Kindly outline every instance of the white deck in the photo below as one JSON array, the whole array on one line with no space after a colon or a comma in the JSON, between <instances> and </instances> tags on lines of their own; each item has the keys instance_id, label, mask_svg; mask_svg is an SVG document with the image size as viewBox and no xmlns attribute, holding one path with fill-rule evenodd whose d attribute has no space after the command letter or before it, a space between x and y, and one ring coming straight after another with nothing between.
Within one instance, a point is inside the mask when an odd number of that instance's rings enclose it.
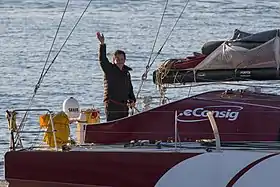
<instances>
[{"instance_id":1,"label":"white deck","mask_svg":"<svg viewBox=\"0 0 280 187\"><path fill-rule=\"evenodd\" d=\"M122 144L102 145L89 144L70 146L68 151L82 152L86 151L93 152L152 152L157 153L155 152L161 153L165 152L166 153L174 152L183 153L199 153L231 151L239 151L254 152L275 153L280 152L280 143L274 142L264 142L244 143L243 146L242 143L235 145L231 145L221 146L221 151L216 150L215 146L206 146L196 142L183 142L178 144L176 149L174 143L162 143L160 147L155 144L135 145ZM55 151L47 147L37 147L33 149L29 149L27 150ZM60 148L59 151L63 151Z\"/></svg>"}]
</instances>

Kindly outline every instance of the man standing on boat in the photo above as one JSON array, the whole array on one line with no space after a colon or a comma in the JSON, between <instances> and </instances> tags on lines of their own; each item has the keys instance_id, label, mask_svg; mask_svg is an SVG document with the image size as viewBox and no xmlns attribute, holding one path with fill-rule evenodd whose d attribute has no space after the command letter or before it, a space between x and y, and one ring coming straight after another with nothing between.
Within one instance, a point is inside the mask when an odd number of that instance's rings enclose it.
<instances>
[{"instance_id":1,"label":"man standing on boat","mask_svg":"<svg viewBox=\"0 0 280 187\"><path fill-rule=\"evenodd\" d=\"M104 98L105 110L107 121L110 121L122 118L128 116L128 112L129 110L128 105L134 108L136 100L133 90L130 73L129 73L132 69L125 65L126 55L124 51L120 50L115 51L113 58L113 63L110 63L106 55L106 47L104 35L97 32L97 38L100 42L99 51L99 56L98 56L101 68L104 73Z\"/></svg>"}]
</instances>

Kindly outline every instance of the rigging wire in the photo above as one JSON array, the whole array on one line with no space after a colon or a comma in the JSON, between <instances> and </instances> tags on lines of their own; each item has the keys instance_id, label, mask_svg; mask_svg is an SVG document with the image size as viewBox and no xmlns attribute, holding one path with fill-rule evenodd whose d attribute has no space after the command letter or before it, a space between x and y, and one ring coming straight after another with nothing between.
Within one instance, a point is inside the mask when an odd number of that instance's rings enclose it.
<instances>
[{"instance_id":1,"label":"rigging wire","mask_svg":"<svg viewBox=\"0 0 280 187\"><path fill-rule=\"evenodd\" d=\"M169 38L174 30L179 21L183 14L187 6L190 1L191 0L187 0L187 1L184 7L183 8L183 9L180 14L172 28L166 39L161 47L157 53L157 54L153 60L150 66L154 63L156 59L161 52L163 48L169 39Z\"/></svg>"},{"instance_id":2,"label":"rigging wire","mask_svg":"<svg viewBox=\"0 0 280 187\"><path fill-rule=\"evenodd\" d=\"M34 99L40 84L42 77L43 74L48 61L54 45L56 39L61 26L63 20L69 4L70 0L67 0L67 2L63 11L58 27L56 31L55 36L52 42L51 46L49 50L48 55L45 62L40 76L36 85L35 86L33 94L29 101L28 106L28 110L32 105L32 103ZM25 112L20 124L19 123L18 131L19 131L23 128L25 120L26 120L28 113L28 111ZM21 141L18 142L19 138L19 133L17 132L15 136L16 143L20 143L21 145Z\"/></svg>"},{"instance_id":3,"label":"rigging wire","mask_svg":"<svg viewBox=\"0 0 280 187\"><path fill-rule=\"evenodd\" d=\"M55 61L62 49L65 45L75 29L79 23L85 13L90 5L92 1L93 0L90 0L88 4L84 10L75 24L71 31L67 37L65 41L62 45L58 52L48 67L43 75L43 77L41 81L40 84L43 80L43 78L44 78L51 67L52 65Z\"/></svg>"},{"instance_id":4,"label":"rigging wire","mask_svg":"<svg viewBox=\"0 0 280 187\"><path fill-rule=\"evenodd\" d=\"M137 100L138 99L141 89L143 85L144 81L145 80L147 79L147 75L149 67L149 64L151 60L153 52L154 52L155 45L158 38L161 26L163 22L164 17L167 9L168 1L169 0L166 0L166 1L163 12L161 18L159 26L157 32L156 37L153 44L151 54L150 52L150 56L147 64L145 73L142 76L142 81L141 81L139 89L136 95Z\"/></svg>"},{"instance_id":5,"label":"rigging wire","mask_svg":"<svg viewBox=\"0 0 280 187\"><path fill-rule=\"evenodd\" d=\"M43 75L44 72L48 61L54 45L56 39L59 31L61 27L62 22L64 18L65 14L69 4L70 0L67 1L67 2L61 18L60 21L60 22L56 31L55 36L52 43L50 50L49 50L47 58L43 68L40 76L38 82L35 87L34 93L36 93L38 88L39 88L40 83L42 79Z\"/></svg>"},{"instance_id":6,"label":"rigging wire","mask_svg":"<svg viewBox=\"0 0 280 187\"><path fill-rule=\"evenodd\" d=\"M65 14L70 0L67 1L67 2L61 18L58 28L56 32L55 37L52 44L47 58L46 63L45 63L39 79L36 85L32 96L29 102L28 108L30 108L34 98L44 78L51 67L55 61L62 49L65 45L69 39L75 29L85 13L90 5L92 1L93 0L90 0L88 4L80 16L76 23L67 37L57 53L47 68L48 69L45 69L51 52L54 44L63 19ZM19 131L24 128L24 123L26 119L27 115L28 112L26 112L23 117L17 131L16 135L15 142L21 143L20 139L19 138Z\"/></svg>"},{"instance_id":7,"label":"rigging wire","mask_svg":"<svg viewBox=\"0 0 280 187\"><path fill-rule=\"evenodd\" d=\"M158 51L155 57L150 64L151 56L150 57L150 58L146 67L146 70L142 76L142 78L136 98L138 98L139 95L145 80L147 79L147 75L151 67L155 61L158 56L161 52L163 48L169 39L169 38L174 30L176 26L183 14L186 8L190 1L191 0L187 0L181 12L172 28L163 44L159 50ZM161 28L161 23L160 26Z\"/></svg>"}]
</instances>

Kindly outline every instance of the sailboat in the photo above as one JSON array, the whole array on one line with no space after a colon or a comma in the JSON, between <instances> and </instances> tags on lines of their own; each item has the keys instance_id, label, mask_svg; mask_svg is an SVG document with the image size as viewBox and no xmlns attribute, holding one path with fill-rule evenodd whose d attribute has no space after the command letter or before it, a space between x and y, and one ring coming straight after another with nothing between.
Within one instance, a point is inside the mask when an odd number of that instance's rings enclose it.
<instances>
[{"instance_id":1,"label":"sailboat","mask_svg":"<svg viewBox=\"0 0 280 187\"><path fill-rule=\"evenodd\" d=\"M158 187L183 186L204 187L208 186L225 187L238 186L243 187L252 186L256 187L271 186L278 184L279 154L280 120L277 114L280 108L280 96L272 94L261 93L260 89L255 88L251 89L210 91L168 103L164 103L153 108L148 108L126 118L104 123L99 122L99 110L93 109L82 111L73 97L65 100L64 111L56 113L50 109L40 108L15 109L7 112L9 127L11 138L10 149L5 155L5 178L11 187L42 187L49 186L62 187L66 186L109 187L122 187L126 186L141 187ZM40 113L38 117L40 126L44 131L44 146L32 146L25 149L21 142L22 126L17 124L17 116L19 112ZM208 62L211 56L216 57L217 52L224 48L227 42L223 42L208 55L200 56L202 61L194 67L210 67L212 63ZM70 123L77 123L80 141L76 142L69 140ZM277 48L276 36L270 44ZM272 48L263 48L274 54L279 51L272 50ZM35 94L42 82L41 78L35 88ZM161 81L160 87L164 90L165 81Z\"/></svg>"}]
</instances>

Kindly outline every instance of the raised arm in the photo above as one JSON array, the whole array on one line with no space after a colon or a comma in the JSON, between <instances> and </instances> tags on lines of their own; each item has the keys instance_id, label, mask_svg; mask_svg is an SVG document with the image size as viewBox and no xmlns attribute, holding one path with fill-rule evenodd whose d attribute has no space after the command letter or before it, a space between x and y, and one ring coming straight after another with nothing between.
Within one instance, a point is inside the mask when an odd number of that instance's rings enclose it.
<instances>
[{"instance_id":1,"label":"raised arm","mask_svg":"<svg viewBox=\"0 0 280 187\"><path fill-rule=\"evenodd\" d=\"M98 58L102 69L105 73L109 71L109 70L112 66L112 65L109 61L106 55L106 45L104 41L105 41L104 35L99 33L98 31L97 34L97 39L98 39L100 43L99 47L99 51Z\"/></svg>"}]
</instances>

